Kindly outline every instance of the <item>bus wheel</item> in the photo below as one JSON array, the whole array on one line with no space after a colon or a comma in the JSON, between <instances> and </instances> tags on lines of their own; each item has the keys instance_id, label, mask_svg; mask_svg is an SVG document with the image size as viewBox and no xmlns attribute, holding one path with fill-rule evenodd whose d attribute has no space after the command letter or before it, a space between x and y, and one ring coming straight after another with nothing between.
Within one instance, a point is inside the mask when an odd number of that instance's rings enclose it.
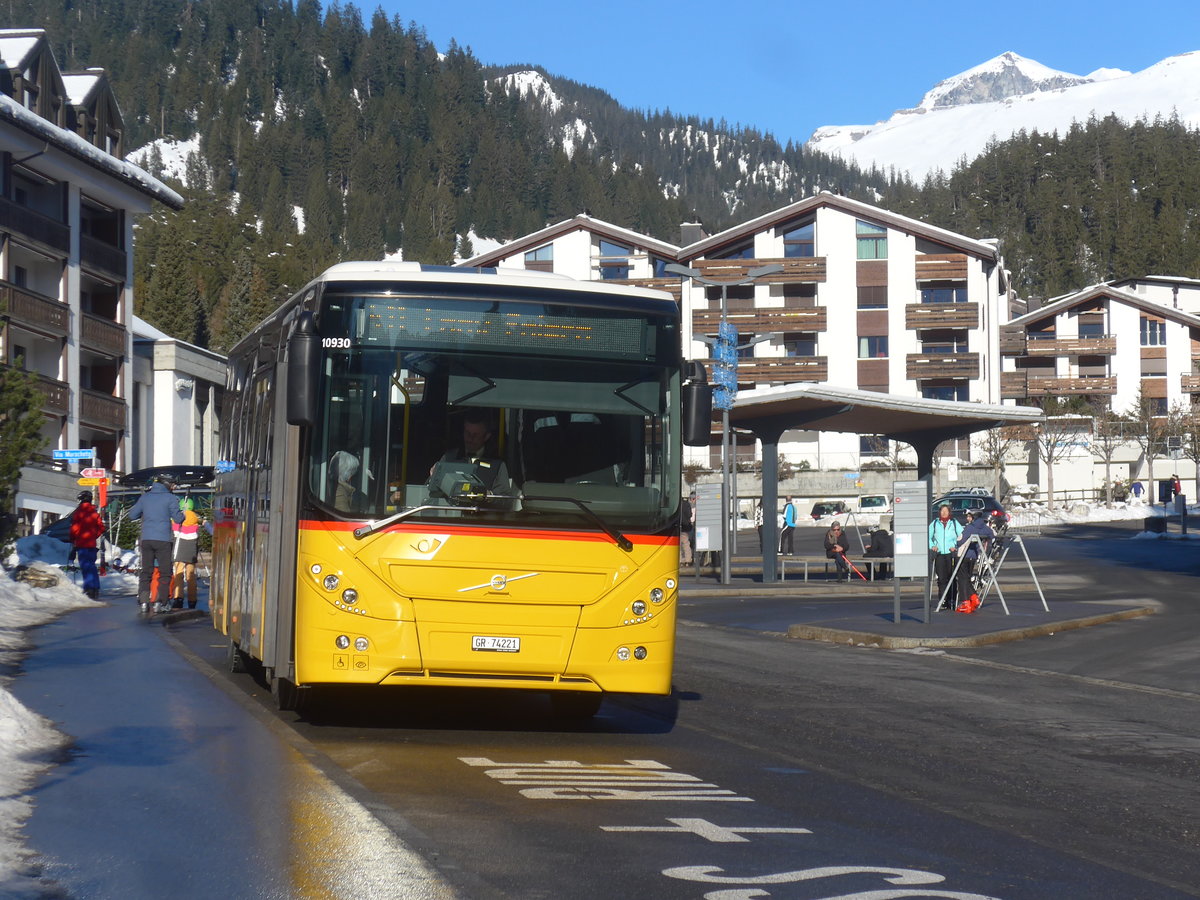
<instances>
[{"instance_id":1,"label":"bus wheel","mask_svg":"<svg viewBox=\"0 0 1200 900\"><path fill-rule=\"evenodd\" d=\"M550 698L553 712L556 717L578 719L587 719L593 717L598 711L604 696L603 692L577 692L557 691L550 694Z\"/></svg>"},{"instance_id":2,"label":"bus wheel","mask_svg":"<svg viewBox=\"0 0 1200 900\"><path fill-rule=\"evenodd\" d=\"M247 670L247 663L245 655L240 649L231 637L228 646L226 659L228 671L235 674L245 673Z\"/></svg>"}]
</instances>

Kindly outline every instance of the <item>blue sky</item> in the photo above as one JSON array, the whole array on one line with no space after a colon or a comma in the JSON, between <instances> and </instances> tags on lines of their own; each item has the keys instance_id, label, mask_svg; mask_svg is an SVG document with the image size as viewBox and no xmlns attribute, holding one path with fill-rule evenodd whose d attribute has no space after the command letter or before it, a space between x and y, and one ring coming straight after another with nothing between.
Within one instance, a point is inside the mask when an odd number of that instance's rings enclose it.
<instances>
[{"instance_id":1,"label":"blue sky","mask_svg":"<svg viewBox=\"0 0 1200 900\"><path fill-rule=\"evenodd\" d=\"M456 0L414 5L383 0L384 11L423 26L439 50L454 39L486 64L535 63L553 73L604 89L628 108L663 109L757 127L802 142L820 125L871 124L917 102L937 82L1010 49L1052 68L1083 75L1103 66L1138 71L1164 58L1200 48L1200 4L1195 0L1149 0L1133 4L1111 0L1011 0L1005 4L928 2L921 0L859 0L855 3L818 0L762 0L736 4L697 0L688 4L622 0L594 3L547 2L540 0L509 4ZM368 24L375 4L355 0Z\"/></svg>"}]
</instances>

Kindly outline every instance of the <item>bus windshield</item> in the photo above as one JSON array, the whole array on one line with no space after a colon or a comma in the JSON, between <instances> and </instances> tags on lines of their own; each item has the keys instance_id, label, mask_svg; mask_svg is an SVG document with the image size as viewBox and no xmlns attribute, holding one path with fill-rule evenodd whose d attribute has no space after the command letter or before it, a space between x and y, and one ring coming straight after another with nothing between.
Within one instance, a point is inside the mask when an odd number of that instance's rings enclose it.
<instances>
[{"instance_id":1,"label":"bus windshield","mask_svg":"<svg viewBox=\"0 0 1200 900\"><path fill-rule=\"evenodd\" d=\"M421 507L412 518L540 528L597 529L596 516L609 528L652 534L673 527L679 502L680 461L670 447L677 446L679 367L672 355L662 360L659 347L676 345L669 318L647 312L475 298L327 296L319 327L323 343L322 426L314 429L308 446L307 479L311 500L333 515L352 520L379 519Z\"/></svg>"}]
</instances>

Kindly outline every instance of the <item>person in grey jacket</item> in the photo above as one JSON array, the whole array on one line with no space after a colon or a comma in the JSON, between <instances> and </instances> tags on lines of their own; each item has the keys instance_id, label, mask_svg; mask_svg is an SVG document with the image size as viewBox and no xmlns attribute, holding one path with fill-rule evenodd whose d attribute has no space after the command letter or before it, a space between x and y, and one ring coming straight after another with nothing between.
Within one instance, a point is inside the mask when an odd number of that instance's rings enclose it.
<instances>
[{"instance_id":1,"label":"person in grey jacket","mask_svg":"<svg viewBox=\"0 0 1200 900\"><path fill-rule=\"evenodd\" d=\"M142 495L130 510L128 516L130 520L141 520L142 526L139 548L141 561L139 577L138 596L141 612L147 614L167 607L172 569L172 522L183 523L184 517L177 499L164 481L155 478L147 492ZM152 597L151 590L154 566L158 566L159 578Z\"/></svg>"}]
</instances>

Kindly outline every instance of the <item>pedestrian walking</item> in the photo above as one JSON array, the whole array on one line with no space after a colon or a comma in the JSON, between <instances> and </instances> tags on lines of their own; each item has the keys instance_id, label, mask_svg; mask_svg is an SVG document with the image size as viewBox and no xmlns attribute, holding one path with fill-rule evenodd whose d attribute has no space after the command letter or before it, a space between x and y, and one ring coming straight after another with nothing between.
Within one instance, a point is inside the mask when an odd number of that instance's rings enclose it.
<instances>
[{"instance_id":1,"label":"pedestrian walking","mask_svg":"<svg viewBox=\"0 0 1200 900\"><path fill-rule=\"evenodd\" d=\"M156 477L151 483L148 491L142 495L130 510L128 516L131 521L141 520L141 536L139 546L141 564L139 573L138 600L143 615L167 609L166 595L172 571L172 522L183 522L184 516L166 481ZM152 592L151 586L155 570L158 570L159 578Z\"/></svg>"},{"instance_id":2,"label":"pedestrian walking","mask_svg":"<svg viewBox=\"0 0 1200 900\"><path fill-rule=\"evenodd\" d=\"M196 567L198 556L198 539L200 520L194 509L194 501L190 496L179 501L179 507L184 517L182 523L172 522L174 534L174 573L172 582L173 592L171 605L174 610L183 608L186 584L187 605L189 609L196 609L198 600L197 594Z\"/></svg>"},{"instance_id":3,"label":"pedestrian walking","mask_svg":"<svg viewBox=\"0 0 1200 900\"><path fill-rule=\"evenodd\" d=\"M97 599L100 591L99 573L97 567L98 541L106 530L99 512L93 504L91 492L83 491L77 497L79 504L71 516L69 536L82 577L84 594L90 598Z\"/></svg>"},{"instance_id":4,"label":"pedestrian walking","mask_svg":"<svg viewBox=\"0 0 1200 900\"><path fill-rule=\"evenodd\" d=\"M794 555L794 533L797 523L796 511L792 496L787 495L783 515L783 526L780 541L780 554Z\"/></svg>"}]
</instances>

